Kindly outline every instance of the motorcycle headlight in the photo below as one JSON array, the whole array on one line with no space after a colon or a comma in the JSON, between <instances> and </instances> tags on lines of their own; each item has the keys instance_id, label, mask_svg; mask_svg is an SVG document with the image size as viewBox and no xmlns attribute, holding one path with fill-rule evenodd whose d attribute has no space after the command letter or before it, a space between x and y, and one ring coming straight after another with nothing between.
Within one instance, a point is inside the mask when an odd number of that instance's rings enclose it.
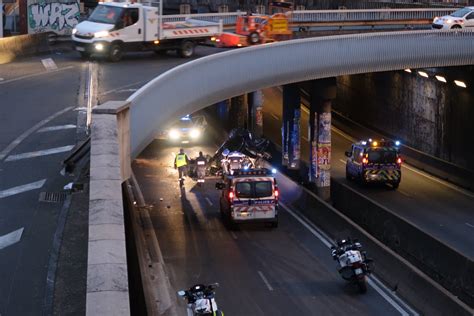
<instances>
[{"instance_id":1,"label":"motorcycle headlight","mask_svg":"<svg viewBox=\"0 0 474 316\"><path fill-rule=\"evenodd\" d=\"M180 137L180 132L177 130L174 129L169 132L169 137L173 140L179 139Z\"/></svg>"},{"instance_id":2,"label":"motorcycle headlight","mask_svg":"<svg viewBox=\"0 0 474 316\"><path fill-rule=\"evenodd\" d=\"M199 129L195 128L191 130L190 133L190 137L194 139L199 138L201 134L201 131Z\"/></svg>"},{"instance_id":3,"label":"motorcycle headlight","mask_svg":"<svg viewBox=\"0 0 474 316\"><path fill-rule=\"evenodd\" d=\"M96 38L100 38L109 36L110 32L109 34L109 31L100 31L95 33L94 32L94 37Z\"/></svg>"}]
</instances>

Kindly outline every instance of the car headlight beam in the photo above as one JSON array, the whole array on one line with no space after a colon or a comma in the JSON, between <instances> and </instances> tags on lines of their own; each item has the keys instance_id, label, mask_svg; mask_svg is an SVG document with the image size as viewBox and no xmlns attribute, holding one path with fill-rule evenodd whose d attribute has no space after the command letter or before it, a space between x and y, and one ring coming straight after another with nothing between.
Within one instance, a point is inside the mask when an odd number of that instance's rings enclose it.
<instances>
[{"instance_id":1,"label":"car headlight beam","mask_svg":"<svg viewBox=\"0 0 474 316\"><path fill-rule=\"evenodd\" d=\"M94 32L94 37L96 38L100 38L109 36L110 32L109 34L109 31L100 31L95 33Z\"/></svg>"},{"instance_id":2,"label":"car headlight beam","mask_svg":"<svg viewBox=\"0 0 474 316\"><path fill-rule=\"evenodd\" d=\"M179 131L174 129L170 131L169 134L170 139L175 140L179 139L180 137L181 136Z\"/></svg>"},{"instance_id":3,"label":"car headlight beam","mask_svg":"<svg viewBox=\"0 0 474 316\"><path fill-rule=\"evenodd\" d=\"M104 47L104 44L100 43L98 43L94 45L95 49L98 51L103 51Z\"/></svg>"},{"instance_id":4,"label":"car headlight beam","mask_svg":"<svg viewBox=\"0 0 474 316\"><path fill-rule=\"evenodd\" d=\"M190 133L190 137L194 139L199 138L201 135L201 131L199 129L195 128L191 130Z\"/></svg>"}]
</instances>

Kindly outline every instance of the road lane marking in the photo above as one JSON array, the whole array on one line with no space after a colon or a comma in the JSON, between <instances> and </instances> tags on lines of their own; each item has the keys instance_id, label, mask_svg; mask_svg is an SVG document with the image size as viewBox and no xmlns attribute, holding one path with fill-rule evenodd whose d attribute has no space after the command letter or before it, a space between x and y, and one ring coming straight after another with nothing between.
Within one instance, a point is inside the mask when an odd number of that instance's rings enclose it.
<instances>
[{"instance_id":1,"label":"road lane marking","mask_svg":"<svg viewBox=\"0 0 474 316\"><path fill-rule=\"evenodd\" d=\"M133 87L131 86L138 85L142 85L150 80L142 80L137 82L136 82L119 87L111 90L106 91L100 94L102 96L115 92L123 91L126 88ZM135 91L138 89L134 89ZM131 90L133 89L128 89Z\"/></svg>"},{"instance_id":2,"label":"road lane marking","mask_svg":"<svg viewBox=\"0 0 474 316\"><path fill-rule=\"evenodd\" d=\"M261 271L258 271L258 273L261 278L262 279L269 290L271 291L275 290L273 288L268 281L264 275Z\"/></svg>"},{"instance_id":3,"label":"road lane marking","mask_svg":"<svg viewBox=\"0 0 474 316\"><path fill-rule=\"evenodd\" d=\"M7 157L5 161L14 161L18 160L31 158L60 153L67 152L74 148L74 145L67 145L69 146L65 146L54 148L38 151L33 152L29 152L15 155L11 155Z\"/></svg>"},{"instance_id":4,"label":"road lane marking","mask_svg":"<svg viewBox=\"0 0 474 316\"><path fill-rule=\"evenodd\" d=\"M443 185L469 197L474 198L474 194L471 193L455 185L432 176L416 169L408 166L406 164L401 167L405 168L420 175L425 177L433 181Z\"/></svg>"},{"instance_id":5,"label":"road lane marking","mask_svg":"<svg viewBox=\"0 0 474 316\"><path fill-rule=\"evenodd\" d=\"M23 185L0 191L0 199L4 198L21 193L41 188L44 184L46 182L46 178L38 181Z\"/></svg>"},{"instance_id":6,"label":"road lane marking","mask_svg":"<svg viewBox=\"0 0 474 316\"><path fill-rule=\"evenodd\" d=\"M279 117L273 113L269 114L275 119L278 121L279 121Z\"/></svg>"},{"instance_id":7,"label":"road lane marking","mask_svg":"<svg viewBox=\"0 0 474 316\"><path fill-rule=\"evenodd\" d=\"M74 66L68 66L54 70L49 71L45 71L38 73L26 75L11 79L2 81L1 80L0 85L1 85L13 82L20 81L18 80L33 78L41 75L48 74L56 73L61 71L74 68Z\"/></svg>"},{"instance_id":8,"label":"road lane marking","mask_svg":"<svg viewBox=\"0 0 474 316\"><path fill-rule=\"evenodd\" d=\"M47 59L42 59L41 61L46 70L52 71L53 70L57 70L58 68L56 64L53 60L52 58L45 58Z\"/></svg>"},{"instance_id":9,"label":"road lane marking","mask_svg":"<svg viewBox=\"0 0 474 316\"><path fill-rule=\"evenodd\" d=\"M381 282L379 286L370 280L376 277L370 276L368 280L369 285L373 288L391 305L402 315L406 316L410 315L401 305L402 305L407 309L414 315L419 315L401 300L398 297L393 291L390 296L386 293L391 291L385 286ZM323 243L326 247L331 248L332 244L333 243L329 242L330 238L321 231L311 222L303 215L299 214L298 215L294 212L282 202L280 200L279 204L291 215L306 228ZM396 300L391 297L392 295ZM384 288L385 290L381 289Z\"/></svg>"},{"instance_id":10,"label":"road lane marking","mask_svg":"<svg viewBox=\"0 0 474 316\"><path fill-rule=\"evenodd\" d=\"M238 238L234 232L232 230L230 233L233 238L233 239L237 240Z\"/></svg>"},{"instance_id":11,"label":"road lane marking","mask_svg":"<svg viewBox=\"0 0 474 316\"><path fill-rule=\"evenodd\" d=\"M212 205L213 207L213 204L209 198L207 196L205 199L211 207Z\"/></svg>"},{"instance_id":12,"label":"road lane marking","mask_svg":"<svg viewBox=\"0 0 474 316\"><path fill-rule=\"evenodd\" d=\"M473 228L474 228L474 225L471 224L467 222L465 224L470 227Z\"/></svg>"},{"instance_id":13,"label":"road lane marking","mask_svg":"<svg viewBox=\"0 0 474 316\"><path fill-rule=\"evenodd\" d=\"M75 107L71 106L70 106L52 115L36 124L32 127L26 131L14 140L5 148L0 152L0 161L1 161L16 147L25 139L33 133L38 129L50 122L50 121L63 114L73 109Z\"/></svg>"},{"instance_id":14,"label":"road lane marking","mask_svg":"<svg viewBox=\"0 0 474 316\"><path fill-rule=\"evenodd\" d=\"M20 241L24 229L23 227L21 228L16 230L12 232L2 236L0 236L0 250L12 245Z\"/></svg>"},{"instance_id":15,"label":"road lane marking","mask_svg":"<svg viewBox=\"0 0 474 316\"><path fill-rule=\"evenodd\" d=\"M70 124L66 124L68 125L64 125L54 126L44 127L40 129L37 131L38 133L54 131L69 129L75 129L76 127L76 125Z\"/></svg>"}]
</instances>

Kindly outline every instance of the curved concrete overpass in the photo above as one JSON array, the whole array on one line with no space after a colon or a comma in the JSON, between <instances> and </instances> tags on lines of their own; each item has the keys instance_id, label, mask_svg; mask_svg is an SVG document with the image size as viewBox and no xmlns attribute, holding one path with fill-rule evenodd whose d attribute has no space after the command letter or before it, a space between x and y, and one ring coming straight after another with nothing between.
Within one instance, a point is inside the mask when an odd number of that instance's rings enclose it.
<instances>
[{"instance_id":1,"label":"curved concrete overpass","mask_svg":"<svg viewBox=\"0 0 474 316\"><path fill-rule=\"evenodd\" d=\"M213 55L198 59L174 68L154 79L127 99L132 102L130 123L131 135L131 156L136 157L153 139L160 127L171 120L206 107L222 100L249 92L268 87L314 79L353 74L398 70L408 68L422 68L467 65L474 65L474 31L414 31L408 32L398 32L363 34L312 38L262 45Z\"/></svg>"}]
</instances>

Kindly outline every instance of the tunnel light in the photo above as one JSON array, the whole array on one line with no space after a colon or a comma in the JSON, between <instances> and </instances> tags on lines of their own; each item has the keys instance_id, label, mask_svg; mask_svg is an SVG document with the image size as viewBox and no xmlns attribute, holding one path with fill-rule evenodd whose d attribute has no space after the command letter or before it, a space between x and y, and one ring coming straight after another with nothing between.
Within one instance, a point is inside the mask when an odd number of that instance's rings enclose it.
<instances>
[{"instance_id":1,"label":"tunnel light","mask_svg":"<svg viewBox=\"0 0 474 316\"><path fill-rule=\"evenodd\" d=\"M466 84L462 81L454 80L454 83L458 86L463 88L467 88Z\"/></svg>"},{"instance_id":2,"label":"tunnel light","mask_svg":"<svg viewBox=\"0 0 474 316\"><path fill-rule=\"evenodd\" d=\"M438 81L446 83L447 82L445 78L442 76L436 75L435 77Z\"/></svg>"},{"instance_id":3,"label":"tunnel light","mask_svg":"<svg viewBox=\"0 0 474 316\"><path fill-rule=\"evenodd\" d=\"M404 69L404 71L408 73L412 73L411 69Z\"/></svg>"},{"instance_id":4,"label":"tunnel light","mask_svg":"<svg viewBox=\"0 0 474 316\"><path fill-rule=\"evenodd\" d=\"M428 78L429 77L427 73L422 71L418 71L418 74L423 77Z\"/></svg>"}]
</instances>

